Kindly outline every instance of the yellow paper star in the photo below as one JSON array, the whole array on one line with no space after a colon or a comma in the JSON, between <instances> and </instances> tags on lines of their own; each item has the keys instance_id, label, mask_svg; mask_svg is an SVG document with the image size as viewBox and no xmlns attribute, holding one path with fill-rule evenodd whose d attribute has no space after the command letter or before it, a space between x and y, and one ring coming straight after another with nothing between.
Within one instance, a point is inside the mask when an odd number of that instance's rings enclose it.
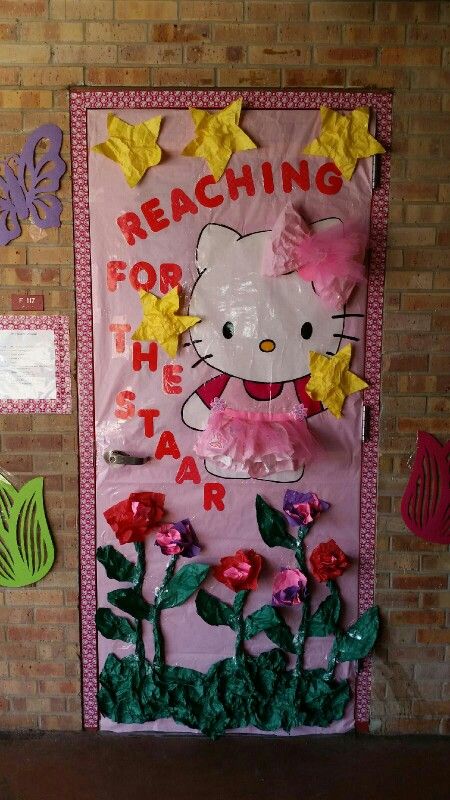
<instances>
[{"instance_id":1,"label":"yellow paper star","mask_svg":"<svg viewBox=\"0 0 450 800\"><path fill-rule=\"evenodd\" d=\"M358 158L368 157L378 153L385 153L384 149L368 131L369 117L369 110L366 106L358 108L346 115L341 114L326 107L321 107L320 111L322 126L319 136L307 145L303 152L307 154L318 156L326 156L332 160L340 170L345 180L350 180L355 169Z\"/></svg>"},{"instance_id":2,"label":"yellow paper star","mask_svg":"<svg viewBox=\"0 0 450 800\"><path fill-rule=\"evenodd\" d=\"M170 357L174 357L178 349L178 338L185 331L200 321L200 317L188 316L175 316L175 312L179 310L180 299L177 287L173 287L167 294L160 298L141 290L139 294L143 309L143 318L139 326L132 335L132 340L151 341L156 341L162 346Z\"/></svg>"},{"instance_id":3,"label":"yellow paper star","mask_svg":"<svg viewBox=\"0 0 450 800\"><path fill-rule=\"evenodd\" d=\"M183 155L205 158L216 181L220 179L233 152L236 152L256 148L255 144L239 126L239 121L242 103L242 98L238 98L224 109L214 113L195 108L190 108L190 112L196 128L195 133L195 138L190 141L183 150Z\"/></svg>"},{"instance_id":4,"label":"yellow paper star","mask_svg":"<svg viewBox=\"0 0 450 800\"><path fill-rule=\"evenodd\" d=\"M327 409L338 419L342 416L341 410L346 397L367 387L367 383L349 370L351 355L351 345L348 344L330 358L310 350L310 368L311 376L306 386L306 391L311 398L322 402Z\"/></svg>"},{"instance_id":5,"label":"yellow paper star","mask_svg":"<svg viewBox=\"0 0 450 800\"><path fill-rule=\"evenodd\" d=\"M160 162L162 153L161 148L156 143L159 133L162 116L154 117L144 122L133 125L122 120L110 112L107 123L109 138L104 142L93 146L93 151L98 152L111 159L120 165L128 184L132 189L139 182L147 170Z\"/></svg>"}]
</instances>

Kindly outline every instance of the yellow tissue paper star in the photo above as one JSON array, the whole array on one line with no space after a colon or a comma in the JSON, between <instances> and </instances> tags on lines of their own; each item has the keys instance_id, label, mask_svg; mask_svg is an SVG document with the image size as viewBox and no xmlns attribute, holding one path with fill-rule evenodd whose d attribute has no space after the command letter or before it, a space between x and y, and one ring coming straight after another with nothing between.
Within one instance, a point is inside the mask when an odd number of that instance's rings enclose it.
<instances>
[{"instance_id":1,"label":"yellow tissue paper star","mask_svg":"<svg viewBox=\"0 0 450 800\"><path fill-rule=\"evenodd\" d=\"M368 157L378 153L384 153L385 150L368 131L369 117L369 109L365 107L360 107L345 115L341 114L326 107L321 107L320 111L322 126L319 136L307 145L303 152L307 154L318 156L325 156L331 159L340 170L345 180L350 180L355 169L357 160L364 157Z\"/></svg>"},{"instance_id":2,"label":"yellow tissue paper star","mask_svg":"<svg viewBox=\"0 0 450 800\"><path fill-rule=\"evenodd\" d=\"M167 294L160 298L141 290L139 294L143 309L143 318L140 324L132 336L132 340L149 341L156 341L162 346L170 357L174 357L177 353L179 336L185 331L200 321L200 317L188 316L176 316L175 312L179 310L180 299L177 287L173 287Z\"/></svg>"},{"instance_id":3,"label":"yellow tissue paper star","mask_svg":"<svg viewBox=\"0 0 450 800\"><path fill-rule=\"evenodd\" d=\"M306 392L312 399L320 401L337 419L342 416L341 410L346 397L367 387L367 383L349 370L351 355L351 345L348 344L330 358L310 350L310 368L311 376L306 386Z\"/></svg>"},{"instance_id":4,"label":"yellow tissue paper star","mask_svg":"<svg viewBox=\"0 0 450 800\"><path fill-rule=\"evenodd\" d=\"M94 146L93 151L100 153L119 164L124 174L128 184L132 188L137 185L147 170L160 162L162 153L161 148L156 144L159 133L162 116L154 117L144 122L133 125L122 120L110 112L107 122L109 138L104 142Z\"/></svg>"},{"instance_id":5,"label":"yellow tissue paper star","mask_svg":"<svg viewBox=\"0 0 450 800\"><path fill-rule=\"evenodd\" d=\"M216 181L220 179L233 152L257 148L255 144L239 126L239 120L241 112L242 98L238 98L224 109L214 113L195 108L190 108L190 112L196 128L195 133L195 138L190 141L183 150L183 155L188 156L203 157L207 162L212 174Z\"/></svg>"}]
</instances>

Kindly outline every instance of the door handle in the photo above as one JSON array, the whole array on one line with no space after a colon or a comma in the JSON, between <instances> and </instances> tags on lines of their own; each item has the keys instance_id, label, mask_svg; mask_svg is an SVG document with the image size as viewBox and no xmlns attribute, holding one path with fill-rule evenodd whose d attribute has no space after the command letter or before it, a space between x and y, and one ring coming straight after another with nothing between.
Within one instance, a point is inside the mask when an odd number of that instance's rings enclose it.
<instances>
[{"instance_id":1,"label":"door handle","mask_svg":"<svg viewBox=\"0 0 450 800\"><path fill-rule=\"evenodd\" d=\"M116 466L119 465L142 465L150 461L150 457L142 457L134 456L119 450L106 450L103 455L104 459L108 465Z\"/></svg>"}]
</instances>

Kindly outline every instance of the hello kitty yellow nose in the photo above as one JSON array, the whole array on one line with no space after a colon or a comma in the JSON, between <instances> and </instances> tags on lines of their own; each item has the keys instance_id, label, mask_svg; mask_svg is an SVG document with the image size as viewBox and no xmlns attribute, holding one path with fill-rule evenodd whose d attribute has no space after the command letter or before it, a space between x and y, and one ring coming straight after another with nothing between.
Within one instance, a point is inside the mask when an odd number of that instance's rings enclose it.
<instances>
[{"instance_id":1,"label":"hello kitty yellow nose","mask_svg":"<svg viewBox=\"0 0 450 800\"><path fill-rule=\"evenodd\" d=\"M259 344L259 349L263 352L272 352L275 348L276 345L274 341L270 339L264 339L266 340L262 340Z\"/></svg>"}]
</instances>

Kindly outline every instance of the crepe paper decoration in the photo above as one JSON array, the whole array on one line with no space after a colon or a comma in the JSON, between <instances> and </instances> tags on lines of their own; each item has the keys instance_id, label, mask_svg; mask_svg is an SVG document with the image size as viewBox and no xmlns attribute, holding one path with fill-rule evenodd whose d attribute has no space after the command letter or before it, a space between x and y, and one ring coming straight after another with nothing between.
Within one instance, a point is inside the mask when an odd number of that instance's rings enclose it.
<instances>
[{"instance_id":1,"label":"crepe paper decoration","mask_svg":"<svg viewBox=\"0 0 450 800\"><path fill-rule=\"evenodd\" d=\"M344 224L337 219L325 228L309 227L291 203L287 203L277 219L263 253L262 266L263 275L278 276L297 270L300 278L313 283L316 294L328 305L333 308L341 308L348 300L356 284L361 283L365 281L363 260L367 237L360 225L350 222Z\"/></svg>"},{"instance_id":2,"label":"crepe paper decoration","mask_svg":"<svg viewBox=\"0 0 450 800\"><path fill-rule=\"evenodd\" d=\"M160 620L162 610L182 605L199 587L206 577L210 566L201 564L189 564L176 571L179 554L172 555L167 565L161 585L155 589L153 604L148 602L143 595L143 588L146 570L145 544L141 541L135 541L134 545L137 556L136 564L125 557L111 545L97 549L97 560L105 567L108 577L114 580L129 582L132 586L111 591L106 595L110 605L129 615L131 620L115 614L111 609L104 607L98 609L96 615L96 624L99 631L105 638L116 639L135 644L136 648L133 658L138 663L140 675L145 674L146 664L142 624L144 620L152 624L154 644L154 656L152 668L157 671L162 669L165 662L164 643ZM190 522L184 519L183 523Z\"/></svg>"},{"instance_id":3,"label":"crepe paper decoration","mask_svg":"<svg viewBox=\"0 0 450 800\"><path fill-rule=\"evenodd\" d=\"M342 224L338 221L325 229L312 232L310 236L303 238L296 248L296 259L299 277L304 280L313 282L315 292L330 308L342 308L348 300L355 286L366 281L363 261L367 237L361 226L351 223Z\"/></svg>"},{"instance_id":4,"label":"crepe paper decoration","mask_svg":"<svg viewBox=\"0 0 450 800\"><path fill-rule=\"evenodd\" d=\"M214 399L206 428L198 434L194 449L195 453L214 462L218 467L234 472L246 472L250 477L260 479L279 472L297 470L321 453L322 449L305 420L304 410L297 404L289 412L269 413L254 411L243 411L231 408L221 399Z\"/></svg>"},{"instance_id":5,"label":"crepe paper decoration","mask_svg":"<svg viewBox=\"0 0 450 800\"><path fill-rule=\"evenodd\" d=\"M60 226L60 217L63 203L54 195L60 186L60 181L66 170L66 165L60 154L63 135L61 129L52 124L45 124L35 129L27 139L21 153L5 156L2 165L4 173L0 177L0 245L5 245L22 234L20 222L29 219L38 227L43 229ZM39 144L44 140L48 140L48 147L43 151Z\"/></svg>"},{"instance_id":6,"label":"crepe paper decoration","mask_svg":"<svg viewBox=\"0 0 450 800\"><path fill-rule=\"evenodd\" d=\"M355 169L358 159L385 152L385 148L368 132L369 120L369 107L360 107L346 114L341 114L323 105L320 110L322 127L319 136L306 146L303 151L306 154L326 157L332 160L339 169L346 180L350 180Z\"/></svg>"},{"instance_id":7,"label":"crepe paper decoration","mask_svg":"<svg viewBox=\"0 0 450 800\"><path fill-rule=\"evenodd\" d=\"M350 566L350 561L345 554L337 544L333 538L326 542L320 543L312 552L310 556L310 562L311 572L318 581L323 582L341 576L346 569Z\"/></svg>"},{"instance_id":8,"label":"crepe paper decoration","mask_svg":"<svg viewBox=\"0 0 450 800\"><path fill-rule=\"evenodd\" d=\"M55 550L46 515L43 496L44 479L41 477L33 478L18 490L2 475L0 475L0 587L17 588L36 583L46 576L52 567L55 559Z\"/></svg>"},{"instance_id":9,"label":"crepe paper decoration","mask_svg":"<svg viewBox=\"0 0 450 800\"><path fill-rule=\"evenodd\" d=\"M300 605L303 601L307 585L307 578L299 569L293 568L283 567L275 577L273 585L272 596L272 605L278 607L288 607L296 605Z\"/></svg>"},{"instance_id":10,"label":"crepe paper decoration","mask_svg":"<svg viewBox=\"0 0 450 800\"><path fill-rule=\"evenodd\" d=\"M184 332L200 321L200 317L188 316L177 316L175 312L179 311L180 299L178 287L176 286L160 299L151 293L141 290L139 294L143 310L143 318L139 326L132 335L132 340L149 341L157 341L171 358L177 354L179 336Z\"/></svg>"},{"instance_id":11,"label":"crepe paper decoration","mask_svg":"<svg viewBox=\"0 0 450 800\"><path fill-rule=\"evenodd\" d=\"M294 271L298 268L297 257L297 249L300 242L310 235L310 229L300 213L294 207L290 201L285 206L277 218L265 247L262 260L262 274L274 277Z\"/></svg>"},{"instance_id":12,"label":"crepe paper decoration","mask_svg":"<svg viewBox=\"0 0 450 800\"><path fill-rule=\"evenodd\" d=\"M378 612L375 607L367 611L347 631L340 629L341 601L336 581L328 580L329 594L311 615L309 592L304 591L300 624L296 633L292 632L279 609L266 604L244 618L245 603L260 574L262 559L255 551L242 551L221 560L218 577L235 593L233 605L227 603L200 588L208 573L208 565L191 563L176 571L179 554L171 555L161 585L155 590L153 603L142 595L147 564L144 542L135 542L136 563L124 557L112 545L98 549L97 557L111 579L132 584L109 592L108 603L123 612L119 617L111 608L98 608L96 621L99 632L108 639L122 641L135 648L133 653L120 659L115 653L108 656L100 674L98 699L100 712L118 723L138 724L169 717L214 739L230 730L252 726L264 731L289 730L300 725L326 727L343 716L351 694L349 681L334 678L336 663L364 657L373 646L378 628ZM166 663L161 618L162 611L185 603L196 592L196 610L206 624L231 628L236 634L234 655L213 664L206 673ZM298 568L287 568L284 573L305 588L308 575L304 549L304 539L313 523L299 526L296 539L287 532L285 516L257 497L258 523L264 539L271 546L283 546L294 550ZM306 669L302 663L307 636L334 636L326 669ZM277 646L255 657L245 651L245 642L263 633ZM142 633L144 620L153 626L154 654L151 662L146 656ZM292 652L295 656L295 668L289 668L288 656Z\"/></svg>"},{"instance_id":13,"label":"crepe paper decoration","mask_svg":"<svg viewBox=\"0 0 450 800\"><path fill-rule=\"evenodd\" d=\"M195 108L190 108L190 113L195 126L195 137L186 146L183 151L183 155L204 158L207 162L212 175L217 181L221 178L230 158L232 153L256 148L255 144L239 126L242 103L242 98L238 98L225 108L213 113Z\"/></svg>"},{"instance_id":14,"label":"crepe paper decoration","mask_svg":"<svg viewBox=\"0 0 450 800\"><path fill-rule=\"evenodd\" d=\"M187 558L191 558L198 555L201 549L195 532L188 518L176 523L169 523L161 526L156 535L155 546L160 546L162 554L169 555L181 555Z\"/></svg>"},{"instance_id":15,"label":"crepe paper decoration","mask_svg":"<svg viewBox=\"0 0 450 800\"><path fill-rule=\"evenodd\" d=\"M93 146L92 150L103 155L119 164L130 188L136 187L148 169L158 164L161 160L162 152L157 142L159 134L162 116L157 116L138 124L131 124L122 120L113 113L109 113L107 118L108 138L105 142Z\"/></svg>"},{"instance_id":16,"label":"crepe paper decoration","mask_svg":"<svg viewBox=\"0 0 450 800\"><path fill-rule=\"evenodd\" d=\"M328 544L316 547L312 555L312 561L319 574L314 576L321 580L326 580L331 594L320 604L315 613L311 616L311 595L308 589L308 572L304 548L304 540L313 524L314 520L306 525L299 525L294 556L299 567L292 572L300 572L305 581L298 576L296 585L293 576L286 581L277 575L274 588L279 588L279 596L274 590L274 598L277 605L287 604L293 595L295 601L295 590L302 592L302 616L296 635L292 634L286 623L284 629L274 626L264 631L268 637L288 651L296 654L295 676L299 677L305 672L303 660L306 636L328 636L332 634L335 638L329 655L327 669L324 674L325 680L333 680L335 666L339 661L364 658L370 651L375 643L379 624L379 612L376 606L369 609L345 632L340 629L339 622L341 611L341 602L338 588L334 578L339 576L349 564L348 559L332 539ZM292 549L292 536L283 537L279 531L272 540L270 533L270 520L279 528L287 521L258 494L256 500L257 523L263 540L270 546L280 546ZM283 589L294 589L286 595L282 595Z\"/></svg>"},{"instance_id":17,"label":"crepe paper decoration","mask_svg":"<svg viewBox=\"0 0 450 800\"><path fill-rule=\"evenodd\" d=\"M262 557L253 550L239 550L232 556L223 557L220 561L220 564L213 568L213 575L217 580L236 592L243 590L255 590L257 587L258 578L262 568Z\"/></svg>"},{"instance_id":18,"label":"crepe paper decoration","mask_svg":"<svg viewBox=\"0 0 450 800\"><path fill-rule=\"evenodd\" d=\"M369 385L358 376L350 371L349 367L352 353L350 343L330 358L314 351L310 351L310 370L311 376L306 386L306 391L312 399L321 401L326 408L338 419L342 417L342 407L346 397L363 389Z\"/></svg>"},{"instance_id":19,"label":"crepe paper decoration","mask_svg":"<svg viewBox=\"0 0 450 800\"><path fill-rule=\"evenodd\" d=\"M320 516L321 512L326 511L330 508L330 504L323 500L319 499L315 493L311 492L304 493L293 490L287 490L284 497L283 504L283 509L288 519L289 525L304 525L312 523Z\"/></svg>"},{"instance_id":20,"label":"crepe paper decoration","mask_svg":"<svg viewBox=\"0 0 450 800\"><path fill-rule=\"evenodd\" d=\"M161 493L147 492L130 493L128 498L119 502L104 511L104 517L114 532L120 544L144 541L147 535L153 531L164 515L164 507L165 495Z\"/></svg>"},{"instance_id":21,"label":"crepe paper decoration","mask_svg":"<svg viewBox=\"0 0 450 800\"><path fill-rule=\"evenodd\" d=\"M432 435L424 431L418 431L417 438L417 448L410 477L401 501L401 512L403 520L410 531L420 538L433 543L450 544L450 460L450 440L443 445Z\"/></svg>"}]
</instances>

